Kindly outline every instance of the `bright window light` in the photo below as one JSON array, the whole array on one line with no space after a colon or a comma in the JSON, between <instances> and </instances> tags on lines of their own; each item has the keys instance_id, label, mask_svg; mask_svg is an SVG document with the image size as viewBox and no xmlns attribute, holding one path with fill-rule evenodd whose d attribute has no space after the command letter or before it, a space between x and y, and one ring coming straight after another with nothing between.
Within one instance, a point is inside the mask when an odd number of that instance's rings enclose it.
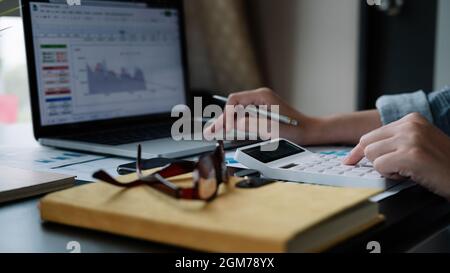
<instances>
[{"instance_id":1,"label":"bright window light","mask_svg":"<svg viewBox=\"0 0 450 273\"><path fill-rule=\"evenodd\" d=\"M6 123L29 122L31 118L29 100L28 83L26 67L26 63L23 28L21 18L17 17L0 17L0 50L0 123Z\"/></svg>"}]
</instances>

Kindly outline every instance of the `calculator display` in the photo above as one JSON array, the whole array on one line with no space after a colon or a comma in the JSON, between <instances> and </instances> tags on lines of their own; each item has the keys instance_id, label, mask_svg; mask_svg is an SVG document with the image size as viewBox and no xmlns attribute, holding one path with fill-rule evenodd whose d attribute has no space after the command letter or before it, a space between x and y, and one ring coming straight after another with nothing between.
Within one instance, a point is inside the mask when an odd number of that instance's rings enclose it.
<instances>
[{"instance_id":1,"label":"calculator display","mask_svg":"<svg viewBox=\"0 0 450 273\"><path fill-rule=\"evenodd\" d=\"M278 144L279 144L277 149L273 151L267 151L260 146L244 150L242 152L259 161L263 163L267 163L275 161L291 156L305 152L305 150L298 147L286 141L279 141ZM273 143L271 144L265 144L268 145L274 145Z\"/></svg>"}]
</instances>

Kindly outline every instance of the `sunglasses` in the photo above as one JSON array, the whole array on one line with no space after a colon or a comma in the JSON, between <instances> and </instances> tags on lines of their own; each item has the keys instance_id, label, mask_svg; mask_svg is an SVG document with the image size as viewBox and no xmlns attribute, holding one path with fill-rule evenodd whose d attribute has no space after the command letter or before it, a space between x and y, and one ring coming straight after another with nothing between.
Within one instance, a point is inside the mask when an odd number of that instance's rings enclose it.
<instances>
[{"instance_id":1,"label":"sunglasses","mask_svg":"<svg viewBox=\"0 0 450 273\"><path fill-rule=\"evenodd\" d=\"M219 141L216 146L215 150L211 153L200 156L198 162L180 161L172 163L163 168L159 171L147 176L143 174L142 165L142 149L141 145L138 146L136 167L138 179L129 183L123 183L118 181L103 170L97 172L92 176L97 179L116 186L126 188L131 188L146 185L151 187L165 194L177 199L194 200L199 200L209 202L214 200L218 195L220 184L229 184L229 177L227 171L225 159L224 145L223 141ZM174 177L188 173L192 173L194 185L190 188L182 188L174 183L169 181L168 178Z\"/></svg>"}]
</instances>

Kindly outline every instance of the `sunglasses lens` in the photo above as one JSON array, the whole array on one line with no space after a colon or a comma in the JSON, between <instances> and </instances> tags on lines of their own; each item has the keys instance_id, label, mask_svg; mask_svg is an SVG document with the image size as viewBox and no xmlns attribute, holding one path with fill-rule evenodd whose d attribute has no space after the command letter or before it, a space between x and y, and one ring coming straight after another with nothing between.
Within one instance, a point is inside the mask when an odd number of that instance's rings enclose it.
<instances>
[{"instance_id":1,"label":"sunglasses lens","mask_svg":"<svg viewBox=\"0 0 450 273\"><path fill-rule=\"evenodd\" d=\"M198 193L200 198L204 200L208 200L215 196L218 189L217 176L214 165L210 157L204 157L200 159L198 169L194 171L194 175L197 179L198 187Z\"/></svg>"},{"instance_id":2,"label":"sunglasses lens","mask_svg":"<svg viewBox=\"0 0 450 273\"><path fill-rule=\"evenodd\" d=\"M199 183L199 197L204 200L208 200L212 198L216 194L217 190L217 183L215 177L215 176L208 179L200 178Z\"/></svg>"}]
</instances>

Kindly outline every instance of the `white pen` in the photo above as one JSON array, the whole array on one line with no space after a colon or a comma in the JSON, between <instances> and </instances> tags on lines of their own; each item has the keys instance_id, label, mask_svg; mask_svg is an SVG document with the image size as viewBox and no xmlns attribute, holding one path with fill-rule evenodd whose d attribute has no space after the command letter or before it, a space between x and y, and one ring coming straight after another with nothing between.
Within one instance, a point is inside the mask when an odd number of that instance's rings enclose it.
<instances>
[{"instance_id":1,"label":"white pen","mask_svg":"<svg viewBox=\"0 0 450 273\"><path fill-rule=\"evenodd\" d=\"M270 117L273 120L278 121L287 125L298 126L299 126L299 122L296 120L287 116L261 110L262 109L254 110L250 109L254 114L258 114L266 117ZM228 102L228 98L216 95L214 95L213 98L219 101L226 102L224 103Z\"/></svg>"}]
</instances>

